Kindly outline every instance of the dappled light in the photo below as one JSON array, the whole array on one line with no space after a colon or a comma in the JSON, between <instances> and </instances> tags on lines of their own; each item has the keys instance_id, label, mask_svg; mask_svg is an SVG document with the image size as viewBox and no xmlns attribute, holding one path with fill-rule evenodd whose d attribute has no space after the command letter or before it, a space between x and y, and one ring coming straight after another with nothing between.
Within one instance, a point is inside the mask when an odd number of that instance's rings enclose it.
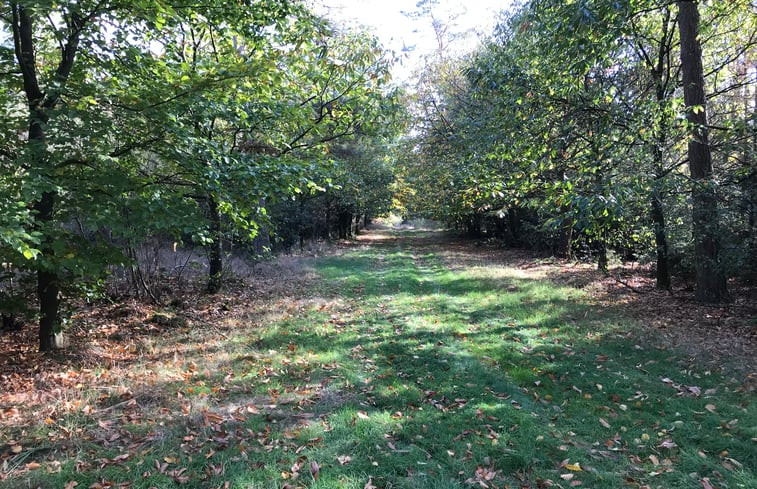
<instances>
[{"instance_id":1,"label":"dappled light","mask_svg":"<svg viewBox=\"0 0 757 489\"><path fill-rule=\"evenodd\" d=\"M666 487L686 487L691 473L718 474L726 481L748 476L753 457L748 422L755 408L742 396L752 390L738 369L720 373L690 364L686 352L650 338L622 307L595 304L587 290L552 281L560 266L526 261L521 253L511 260L494 259L487 248L466 248L443 232L377 230L316 259L303 257L299 266L286 265L287 269L311 269L311 274L264 278L268 296L256 300L254 280L235 294L177 308L166 317L184 317L186 322L150 321L157 313L137 308L106 313L133 325L120 341L135 353L125 358L93 357L87 366L73 364L51 384L42 384L45 369L2 376L5 388L17 393L2 395L6 455L2 478L13 484L25 479L37 487L61 487L75 479L83 485L129 482L134 487L228 482L230 487L393 487L540 486L578 480L589 486L620 487L631 478L641 484L665 481ZM66 401L33 395L57 389ZM36 406L34 416L9 406ZM101 334L115 342L113 326ZM132 469L142 474L134 480L125 476ZM119 348L102 343L103 351ZM44 439L44 451L34 449Z\"/></svg>"},{"instance_id":2,"label":"dappled light","mask_svg":"<svg viewBox=\"0 0 757 489\"><path fill-rule=\"evenodd\" d=\"M3 2L0 25L0 489L571 489L753 489L757 487L757 191L757 16L752 2L543 0L458 2L451 0L197 0L58 0Z\"/></svg>"}]
</instances>

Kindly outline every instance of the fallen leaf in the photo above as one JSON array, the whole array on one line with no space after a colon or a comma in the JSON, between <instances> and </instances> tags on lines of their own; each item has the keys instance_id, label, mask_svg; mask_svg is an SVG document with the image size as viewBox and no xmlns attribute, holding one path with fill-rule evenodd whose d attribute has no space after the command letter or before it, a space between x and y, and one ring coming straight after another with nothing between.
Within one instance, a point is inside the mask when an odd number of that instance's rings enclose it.
<instances>
[{"instance_id":1,"label":"fallen leaf","mask_svg":"<svg viewBox=\"0 0 757 489\"><path fill-rule=\"evenodd\" d=\"M318 463L316 461L312 461L310 465L310 472L315 482L316 481L317 481L319 477L320 468Z\"/></svg>"},{"instance_id":2,"label":"fallen leaf","mask_svg":"<svg viewBox=\"0 0 757 489\"><path fill-rule=\"evenodd\" d=\"M599 423L604 427L609 429L611 426L605 419L601 418L599 418Z\"/></svg>"},{"instance_id":3,"label":"fallen leaf","mask_svg":"<svg viewBox=\"0 0 757 489\"><path fill-rule=\"evenodd\" d=\"M11 450L13 454L18 454L22 452L23 451L23 447L20 445L16 444L11 446Z\"/></svg>"},{"instance_id":4,"label":"fallen leaf","mask_svg":"<svg viewBox=\"0 0 757 489\"><path fill-rule=\"evenodd\" d=\"M705 407L706 410L712 413L715 413L716 410L716 406L712 404L707 404Z\"/></svg>"},{"instance_id":5,"label":"fallen leaf","mask_svg":"<svg viewBox=\"0 0 757 489\"><path fill-rule=\"evenodd\" d=\"M343 455L341 456L337 456L337 459L340 465L344 466L350 463L352 459L351 458L349 455Z\"/></svg>"},{"instance_id":6,"label":"fallen leaf","mask_svg":"<svg viewBox=\"0 0 757 489\"><path fill-rule=\"evenodd\" d=\"M677 444L670 439L666 439L661 443L660 443L659 447L671 449L677 447Z\"/></svg>"},{"instance_id":7,"label":"fallen leaf","mask_svg":"<svg viewBox=\"0 0 757 489\"><path fill-rule=\"evenodd\" d=\"M702 485L703 489L715 489L714 486L711 485L709 478L704 478L700 480L700 482Z\"/></svg>"},{"instance_id":8,"label":"fallen leaf","mask_svg":"<svg viewBox=\"0 0 757 489\"><path fill-rule=\"evenodd\" d=\"M365 484L363 489L377 489L377 487L373 485L372 480L372 478L369 478L369 481Z\"/></svg>"},{"instance_id":9,"label":"fallen leaf","mask_svg":"<svg viewBox=\"0 0 757 489\"><path fill-rule=\"evenodd\" d=\"M575 464L566 464L565 463L564 468L571 471L582 471L582 467L581 469L580 464L577 463Z\"/></svg>"},{"instance_id":10,"label":"fallen leaf","mask_svg":"<svg viewBox=\"0 0 757 489\"><path fill-rule=\"evenodd\" d=\"M369 419L367 412L363 411L358 411L357 414L358 418L363 419Z\"/></svg>"}]
</instances>

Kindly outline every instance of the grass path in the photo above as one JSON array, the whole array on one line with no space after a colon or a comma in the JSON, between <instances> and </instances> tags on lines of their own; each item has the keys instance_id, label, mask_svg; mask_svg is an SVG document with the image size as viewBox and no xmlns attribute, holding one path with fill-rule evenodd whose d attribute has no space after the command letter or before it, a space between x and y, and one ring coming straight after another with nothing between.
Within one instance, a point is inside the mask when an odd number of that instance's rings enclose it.
<instances>
[{"instance_id":1,"label":"grass path","mask_svg":"<svg viewBox=\"0 0 757 489\"><path fill-rule=\"evenodd\" d=\"M182 354L133 365L162 379L152 389L121 402L94 400L95 411L71 413L51 426L30 427L7 442L2 488L32 487L225 488L542 488L546 487L635 488L757 488L757 411L753 396L734 379L690 365L685 355L639 340L633 323L613 308L592 306L580 290L557 286L525 268L490 261L447 245L434 232L376 232L340 253L313 261L316 279L285 302L268 302L268 309L251 309L235 318L219 337L207 337L196 345L198 331L167 335L151 352L176 350ZM63 425L74 436L45 443L45 433Z\"/></svg>"}]
</instances>

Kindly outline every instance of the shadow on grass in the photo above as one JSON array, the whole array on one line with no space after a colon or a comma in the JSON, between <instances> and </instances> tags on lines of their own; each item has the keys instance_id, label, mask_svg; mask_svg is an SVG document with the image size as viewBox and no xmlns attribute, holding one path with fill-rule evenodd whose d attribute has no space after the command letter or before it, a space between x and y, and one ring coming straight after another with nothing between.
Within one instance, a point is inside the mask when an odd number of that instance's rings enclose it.
<instances>
[{"instance_id":1,"label":"shadow on grass","mask_svg":"<svg viewBox=\"0 0 757 489\"><path fill-rule=\"evenodd\" d=\"M438 234L405 232L395 241L392 236L368 248L358 242L347 254L322 259L317 266L324 283L311 293L343 300L339 305L306 307L263 328L243 332L226 359L215 359L212 369L199 367L188 379L155 387L177 399L175 410L189 405L188 417L180 411L141 432L133 404L113 411L123 431L134 430L132 458L114 464L116 439L80 440L59 474L36 474L29 480L42 487L61 487L73 477L86 488L102 477L118 482L131 481L134 488L165 487L256 487L365 488L370 480L375 487L442 488L484 486L547 487L579 481L587 487L694 487L703 477L725 487L751 487L757 460L753 447L755 408L727 380L689 365L674 353L634 342L631 323L611 307L599 309L584 304L577 290L517 276L502 267L451 270L438 259Z\"/></svg>"}]
</instances>

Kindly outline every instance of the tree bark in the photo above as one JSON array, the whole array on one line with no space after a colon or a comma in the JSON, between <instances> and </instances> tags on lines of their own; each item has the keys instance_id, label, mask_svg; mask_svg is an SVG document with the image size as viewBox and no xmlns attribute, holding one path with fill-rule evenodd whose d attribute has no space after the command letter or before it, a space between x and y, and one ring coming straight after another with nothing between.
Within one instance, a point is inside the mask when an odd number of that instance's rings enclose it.
<instances>
[{"instance_id":1,"label":"tree bark","mask_svg":"<svg viewBox=\"0 0 757 489\"><path fill-rule=\"evenodd\" d=\"M222 287L222 282L223 268L221 216L216 199L212 196L208 196L208 202L210 226L210 230L212 241L208 246L209 274L207 288L207 292L211 294L218 293Z\"/></svg>"},{"instance_id":2,"label":"tree bark","mask_svg":"<svg viewBox=\"0 0 757 489\"><path fill-rule=\"evenodd\" d=\"M59 315L59 277L51 264L44 264L37 272L37 294L39 302L40 317L39 322L39 351L43 352L53 350L57 347L54 336L58 331L60 326ZM46 224L52 222L56 198L53 192L44 192L40 200L35 205L37 223ZM42 254L50 259L55 254L50 245L50 239L48 238L43 241L41 248Z\"/></svg>"},{"instance_id":3,"label":"tree bark","mask_svg":"<svg viewBox=\"0 0 757 489\"><path fill-rule=\"evenodd\" d=\"M691 132L688 143L689 167L693 183L692 194L692 231L694 242L694 259L696 271L696 298L701 301L715 303L729 300L726 281L720 262L718 236L719 221L711 152L708 140L707 121L701 46L698 38L699 32L699 15L697 2L690 1L678 1L682 75L686 113Z\"/></svg>"},{"instance_id":4,"label":"tree bark","mask_svg":"<svg viewBox=\"0 0 757 489\"><path fill-rule=\"evenodd\" d=\"M658 189L653 189L651 197L651 214L653 223L656 248L656 288L668 290L671 286L668 243L667 241L665 215Z\"/></svg>"},{"instance_id":5,"label":"tree bark","mask_svg":"<svg viewBox=\"0 0 757 489\"><path fill-rule=\"evenodd\" d=\"M598 270L602 272L605 276L609 274L609 262L608 258L607 245L603 236L597 241L598 257Z\"/></svg>"}]
</instances>

